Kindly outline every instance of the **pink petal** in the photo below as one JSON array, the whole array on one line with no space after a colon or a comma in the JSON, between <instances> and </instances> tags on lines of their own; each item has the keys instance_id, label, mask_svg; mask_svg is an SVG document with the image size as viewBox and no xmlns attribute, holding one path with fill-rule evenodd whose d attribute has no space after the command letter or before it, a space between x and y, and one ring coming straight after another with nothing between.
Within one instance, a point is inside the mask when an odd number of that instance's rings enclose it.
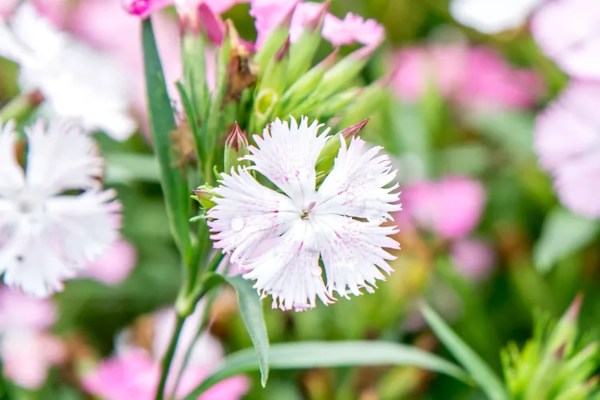
<instances>
[{"instance_id":1,"label":"pink petal","mask_svg":"<svg viewBox=\"0 0 600 400\"><path fill-rule=\"evenodd\" d=\"M423 182L415 184L405 189L403 194L405 209L421 227L433 230L436 234L448 239L456 239L468 235L478 223L482 213L485 200L485 190L479 182L463 177L451 177L435 182Z\"/></svg>"},{"instance_id":2,"label":"pink petal","mask_svg":"<svg viewBox=\"0 0 600 400\"><path fill-rule=\"evenodd\" d=\"M136 250L130 243L122 239L116 241L108 251L99 259L93 262L83 271L83 275L90 277L108 285L115 285L126 279L135 265L137 260Z\"/></svg>"},{"instance_id":3,"label":"pink petal","mask_svg":"<svg viewBox=\"0 0 600 400\"><path fill-rule=\"evenodd\" d=\"M453 243L450 251L455 268L464 276L474 281L481 281L490 275L495 261L495 254L489 243L479 239L462 239Z\"/></svg>"}]
</instances>

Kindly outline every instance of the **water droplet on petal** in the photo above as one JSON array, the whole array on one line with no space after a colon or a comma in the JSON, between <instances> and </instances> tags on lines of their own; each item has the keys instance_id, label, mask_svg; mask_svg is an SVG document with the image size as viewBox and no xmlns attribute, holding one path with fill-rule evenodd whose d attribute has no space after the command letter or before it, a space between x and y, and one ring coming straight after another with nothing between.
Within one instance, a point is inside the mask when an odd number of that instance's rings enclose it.
<instances>
[{"instance_id":1,"label":"water droplet on petal","mask_svg":"<svg viewBox=\"0 0 600 400\"><path fill-rule=\"evenodd\" d=\"M241 231L244 227L245 226L245 222L243 218L238 216L237 216L233 218L230 223L230 226L233 231L237 232Z\"/></svg>"}]
</instances>

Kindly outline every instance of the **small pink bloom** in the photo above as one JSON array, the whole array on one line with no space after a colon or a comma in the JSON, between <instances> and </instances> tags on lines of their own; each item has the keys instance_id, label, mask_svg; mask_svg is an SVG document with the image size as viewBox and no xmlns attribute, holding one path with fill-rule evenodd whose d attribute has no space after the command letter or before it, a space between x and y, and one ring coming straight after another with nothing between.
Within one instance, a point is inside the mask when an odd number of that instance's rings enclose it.
<instances>
[{"instance_id":1,"label":"small pink bloom","mask_svg":"<svg viewBox=\"0 0 600 400\"><path fill-rule=\"evenodd\" d=\"M83 377L83 386L86 391L107 400L153 400L160 373L160 361L168 346L170 337L175 324L175 312L171 309L165 309L154 314L154 337L150 351L137 347L131 340L131 333L128 329L120 335L117 342L116 355L101 362L95 370ZM181 399L201 383L223 360L223 351L220 343L206 331L200 337L192 350L188 365L184 372L176 393L175 399ZM202 400L238 400L248 391L249 381L245 376L236 376L225 380L214 386L197 399ZM173 360L172 371L179 371L182 367L186 351L192 345L202 318L201 305L188 320L181 334L178 349ZM176 379L173 373L167 381L167 392L172 391Z\"/></svg>"},{"instance_id":2,"label":"small pink bloom","mask_svg":"<svg viewBox=\"0 0 600 400\"><path fill-rule=\"evenodd\" d=\"M600 60L600 2L594 0L556 0L544 2L542 6L534 15L531 22L531 32L538 43L545 53L567 72L575 77L583 78L600 79L600 71L598 67Z\"/></svg>"},{"instance_id":3,"label":"small pink bloom","mask_svg":"<svg viewBox=\"0 0 600 400\"><path fill-rule=\"evenodd\" d=\"M485 200L485 190L479 182L465 177L449 177L438 181L416 183L406 188L403 193L405 212L409 214L418 226L432 230L440 236L449 239L458 239L466 236L475 228L479 221L482 213Z\"/></svg>"},{"instance_id":4,"label":"small pink bloom","mask_svg":"<svg viewBox=\"0 0 600 400\"><path fill-rule=\"evenodd\" d=\"M450 252L456 269L464 276L474 281L482 281L490 275L495 261L495 255L493 250L489 244L483 240L469 238L471 239L462 239L452 243Z\"/></svg>"},{"instance_id":5,"label":"small pink bloom","mask_svg":"<svg viewBox=\"0 0 600 400\"><path fill-rule=\"evenodd\" d=\"M372 19L365 19L349 12L343 19L339 19L330 14L326 17L323 29L323 37L327 39L332 45L336 46L349 45L355 43L359 43L373 48L378 47L383 41L385 36L384 27Z\"/></svg>"},{"instance_id":6,"label":"small pink bloom","mask_svg":"<svg viewBox=\"0 0 600 400\"><path fill-rule=\"evenodd\" d=\"M290 38L292 42L296 41L305 29L311 25L315 26L319 17L324 11L325 4L309 2L305 3L298 0L251 0L251 15L256 19L255 24L258 35L256 45L257 49L263 44L275 28L291 16L290 31ZM342 19L326 12L324 19L322 31L323 37L335 46L339 46L360 43L371 49L378 47L384 39L384 28L374 20L370 19L366 20L359 16L349 13Z\"/></svg>"},{"instance_id":7,"label":"small pink bloom","mask_svg":"<svg viewBox=\"0 0 600 400\"><path fill-rule=\"evenodd\" d=\"M44 332L27 330L23 331L11 331L3 333L0 348L0 352L4 365L4 372L8 378L21 386L33 389L41 386L46 379L48 370L53 366L58 364L63 361L66 353L63 343L56 338Z\"/></svg>"},{"instance_id":8,"label":"small pink bloom","mask_svg":"<svg viewBox=\"0 0 600 400\"><path fill-rule=\"evenodd\" d=\"M543 92L543 88L540 79L531 71L513 68L493 50L482 47L467 47L460 45L436 45L427 47L417 47L405 49L397 53L392 60L395 70L392 81L392 88L401 99L416 101L432 86L447 100L456 102L459 106L471 109L490 108L495 107L524 108L533 105Z\"/></svg>"},{"instance_id":9,"label":"small pink bloom","mask_svg":"<svg viewBox=\"0 0 600 400\"><path fill-rule=\"evenodd\" d=\"M92 263L84 270L83 275L94 279L108 285L115 285L121 282L128 277L131 271L135 265L137 260L136 250L130 243L122 239L116 241L108 251L99 259Z\"/></svg>"},{"instance_id":10,"label":"small pink bloom","mask_svg":"<svg viewBox=\"0 0 600 400\"><path fill-rule=\"evenodd\" d=\"M56 320L56 308L50 300L33 298L19 292L1 286L0 291L0 358L4 364L4 372L8 378L21 386L29 388L36 388L42 385L46 378L48 369L62 361L65 355L64 345L56 338L45 332Z\"/></svg>"},{"instance_id":11,"label":"small pink bloom","mask_svg":"<svg viewBox=\"0 0 600 400\"><path fill-rule=\"evenodd\" d=\"M173 4L173 0L122 0L122 5L125 10L129 13L140 17L145 18L157 11L169 5Z\"/></svg>"},{"instance_id":12,"label":"small pink bloom","mask_svg":"<svg viewBox=\"0 0 600 400\"><path fill-rule=\"evenodd\" d=\"M600 218L600 164L600 115L597 110L600 99L600 82L573 82L546 110L537 117L535 131L535 148L542 166L552 174L555 188L562 203L575 212L591 218Z\"/></svg>"},{"instance_id":13,"label":"small pink bloom","mask_svg":"<svg viewBox=\"0 0 600 400\"><path fill-rule=\"evenodd\" d=\"M160 364L144 351L136 349L103 361L95 371L83 378L83 387L87 391L108 400L153 400L160 373ZM238 400L248 391L248 382L245 377L237 376L225 380L214 386L197 399L202 400ZM201 383L209 375L210 367L191 367L184 372L176 394L177 399L182 398ZM168 385L167 391L172 390L172 385Z\"/></svg>"},{"instance_id":14,"label":"small pink bloom","mask_svg":"<svg viewBox=\"0 0 600 400\"><path fill-rule=\"evenodd\" d=\"M251 3L250 15L255 18L255 25L257 33L256 47L259 48L264 43L275 28L284 22L286 18L290 17L300 0L252 0Z\"/></svg>"}]
</instances>

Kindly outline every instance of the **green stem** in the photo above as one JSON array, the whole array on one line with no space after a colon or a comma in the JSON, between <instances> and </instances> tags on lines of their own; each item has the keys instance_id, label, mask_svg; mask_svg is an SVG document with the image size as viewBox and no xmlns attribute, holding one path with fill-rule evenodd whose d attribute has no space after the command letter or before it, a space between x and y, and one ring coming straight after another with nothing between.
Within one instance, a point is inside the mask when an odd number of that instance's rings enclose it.
<instances>
[{"instance_id":1,"label":"green stem","mask_svg":"<svg viewBox=\"0 0 600 400\"><path fill-rule=\"evenodd\" d=\"M163 358L161 366L161 375L158 387L155 396L155 400L163 400L167 380L171 366L184 323L187 317L178 314L175 328L172 336L170 342L168 349Z\"/></svg>"},{"instance_id":2,"label":"green stem","mask_svg":"<svg viewBox=\"0 0 600 400\"><path fill-rule=\"evenodd\" d=\"M42 103L43 99L43 95L38 91L31 92L22 94L14 98L1 109L0 110L0 121L19 120L27 116L36 109L38 105Z\"/></svg>"}]
</instances>

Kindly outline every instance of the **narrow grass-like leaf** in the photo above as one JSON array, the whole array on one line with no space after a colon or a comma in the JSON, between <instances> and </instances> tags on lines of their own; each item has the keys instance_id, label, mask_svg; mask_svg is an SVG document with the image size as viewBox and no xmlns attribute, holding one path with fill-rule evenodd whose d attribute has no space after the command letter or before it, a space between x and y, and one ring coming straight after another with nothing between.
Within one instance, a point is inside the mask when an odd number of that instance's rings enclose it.
<instances>
[{"instance_id":1,"label":"narrow grass-like leaf","mask_svg":"<svg viewBox=\"0 0 600 400\"><path fill-rule=\"evenodd\" d=\"M317 341L311 342L276 344L270 346L269 355L270 369L284 370L337 367L387 365L406 366L413 366L446 374L466 382L470 380L461 368L435 355L414 347L399 344L391 342L375 341L350 341L336 342ZM248 348L228 356L224 363L198 387L184 399L188 400L195 399L202 393L217 383L231 376L256 370L257 361L255 353Z\"/></svg>"},{"instance_id":2,"label":"narrow grass-like leaf","mask_svg":"<svg viewBox=\"0 0 600 400\"><path fill-rule=\"evenodd\" d=\"M176 165L171 143L170 135L175 127L175 122L173 112L167 90L163 71L150 17L142 22L142 41L143 45L149 120L152 134L154 148L160 168L161 183L165 198L168 217L173 235L181 253L189 256L191 248L188 226L189 212L189 192L184 177Z\"/></svg>"},{"instance_id":3,"label":"narrow grass-like leaf","mask_svg":"<svg viewBox=\"0 0 600 400\"><path fill-rule=\"evenodd\" d=\"M470 374L473 380L475 381L491 400L507 400L508 396L501 380L485 362L455 333L435 311L426 305L423 305L422 312L429 325L435 333L438 338Z\"/></svg>"}]
</instances>

